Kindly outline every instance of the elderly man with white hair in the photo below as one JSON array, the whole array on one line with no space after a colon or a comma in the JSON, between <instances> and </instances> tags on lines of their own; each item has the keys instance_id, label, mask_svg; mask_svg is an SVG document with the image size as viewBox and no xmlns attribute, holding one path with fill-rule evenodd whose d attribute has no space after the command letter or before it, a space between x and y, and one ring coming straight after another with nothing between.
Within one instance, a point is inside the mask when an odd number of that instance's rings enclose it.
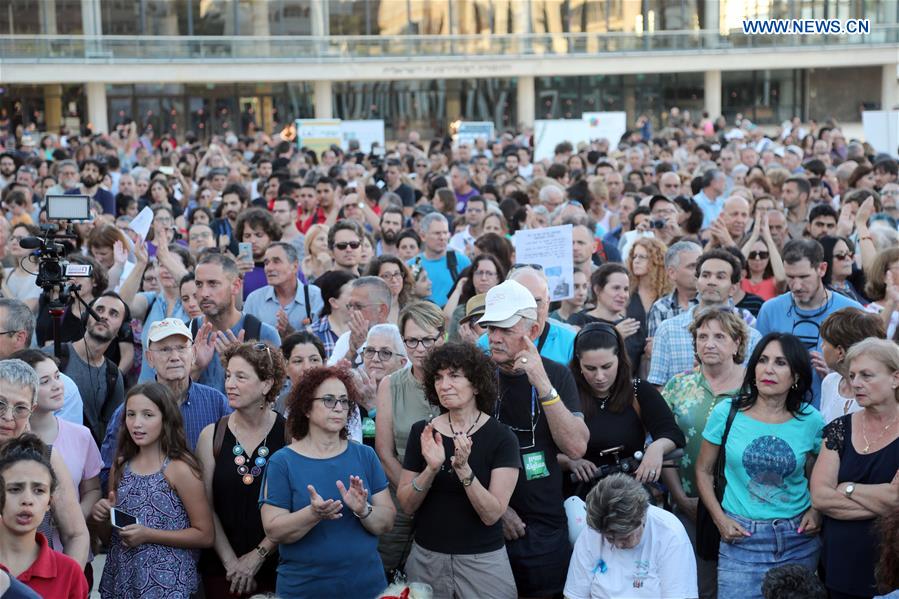
<instances>
[{"instance_id":1,"label":"elderly man with white hair","mask_svg":"<svg viewBox=\"0 0 899 599\"><path fill-rule=\"evenodd\" d=\"M576 332L567 325L548 317L549 311L550 297L547 278L543 271L530 266L513 269L507 277L507 281L514 281L527 290L533 297L536 305L536 323L538 327L537 338L534 343L540 356L563 364L568 364L572 357ZM488 334L483 334L478 341L478 345L486 349L488 345Z\"/></svg>"},{"instance_id":2,"label":"elderly man with white hair","mask_svg":"<svg viewBox=\"0 0 899 599\"><path fill-rule=\"evenodd\" d=\"M551 214L560 206L565 202L566 196L565 190L555 183L551 183L542 187L538 193L538 197L540 204L544 206L547 210Z\"/></svg>"}]
</instances>

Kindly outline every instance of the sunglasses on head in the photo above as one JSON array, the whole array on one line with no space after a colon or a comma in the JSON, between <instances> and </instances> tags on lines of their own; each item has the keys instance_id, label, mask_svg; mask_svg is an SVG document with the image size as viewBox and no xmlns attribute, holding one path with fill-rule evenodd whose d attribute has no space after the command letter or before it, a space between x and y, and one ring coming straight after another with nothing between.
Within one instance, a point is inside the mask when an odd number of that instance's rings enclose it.
<instances>
[{"instance_id":1,"label":"sunglasses on head","mask_svg":"<svg viewBox=\"0 0 899 599\"><path fill-rule=\"evenodd\" d=\"M357 249L361 246L361 242L357 241L350 242L345 242L335 243L334 247L339 250L346 250L348 247L353 249Z\"/></svg>"}]
</instances>

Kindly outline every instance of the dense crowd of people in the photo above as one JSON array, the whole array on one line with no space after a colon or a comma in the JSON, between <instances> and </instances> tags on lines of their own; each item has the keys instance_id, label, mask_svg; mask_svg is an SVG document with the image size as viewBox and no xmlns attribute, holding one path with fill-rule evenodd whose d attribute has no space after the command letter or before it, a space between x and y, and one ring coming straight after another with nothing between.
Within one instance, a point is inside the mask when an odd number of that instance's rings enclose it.
<instances>
[{"instance_id":1,"label":"dense crowd of people","mask_svg":"<svg viewBox=\"0 0 899 599\"><path fill-rule=\"evenodd\" d=\"M790 121L766 133L745 120L735 127L671 109L662 129L635 128L620 139L557 144L552 157L536 160L530 132L503 132L495 139L423 141L415 131L383 148L311 149L269 135L174 139L122 123L112 134L23 134L0 153L0 260L0 597L86 597L92 587L103 597L311 597L560 598L869 598L899 593L899 165L828 123ZM49 311L58 291L38 284L42 260L33 238L45 236L49 196L89 196L92 219L58 225L67 262L91 267L64 310ZM516 261L516 231L569 226L574 273L569 297L554 298L543 265Z\"/></svg>"}]
</instances>

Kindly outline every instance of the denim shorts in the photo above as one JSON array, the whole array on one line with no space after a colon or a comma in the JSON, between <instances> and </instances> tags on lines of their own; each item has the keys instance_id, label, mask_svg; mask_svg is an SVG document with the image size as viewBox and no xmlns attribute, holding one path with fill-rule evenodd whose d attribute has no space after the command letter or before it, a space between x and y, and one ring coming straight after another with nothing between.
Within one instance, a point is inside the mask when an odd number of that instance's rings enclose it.
<instances>
[{"instance_id":1,"label":"denim shorts","mask_svg":"<svg viewBox=\"0 0 899 599\"><path fill-rule=\"evenodd\" d=\"M764 577L768 570L787 563L798 563L812 572L816 572L821 545L820 536L797 533L802 515L787 519L763 520L751 520L726 512L728 516L749 532L751 536L732 542L721 541L719 548L718 575L718 597L739 597L743 599L762 599L761 588Z\"/></svg>"}]
</instances>

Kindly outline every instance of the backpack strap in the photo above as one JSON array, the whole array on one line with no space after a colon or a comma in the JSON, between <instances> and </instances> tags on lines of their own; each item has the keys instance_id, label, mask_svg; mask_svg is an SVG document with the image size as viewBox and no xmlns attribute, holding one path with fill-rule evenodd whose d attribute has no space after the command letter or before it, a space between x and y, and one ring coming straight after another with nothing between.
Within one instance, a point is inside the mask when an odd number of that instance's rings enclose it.
<instances>
[{"instance_id":1,"label":"backpack strap","mask_svg":"<svg viewBox=\"0 0 899 599\"><path fill-rule=\"evenodd\" d=\"M114 400L117 380L118 380L119 372L118 366L113 362L107 358L105 358L105 372L107 389L106 390L106 398L107 406Z\"/></svg>"},{"instance_id":2,"label":"backpack strap","mask_svg":"<svg viewBox=\"0 0 899 599\"><path fill-rule=\"evenodd\" d=\"M146 328L146 324L149 317L152 309L158 297L158 293L153 294L153 298L148 305L146 311L144 318L142 322L142 329Z\"/></svg>"},{"instance_id":3,"label":"backpack strap","mask_svg":"<svg viewBox=\"0 0 899 599\"><path fill-rule=\"evenodd\" d=\"M311 313L311 305L309 289L309 285L304 283L303 286L304 299L306 312L306 317L304 320L303 324L308 326L312 322Z\"/></svg>"},{"instance_id":4,"label":"backpack strap","mask_svg":"<svg viewBox=\"0 0 899 599\"><path fill-rule=\"evenodd\" d=\"M190 329L192 337L195 341L199 328L199 325L198 320L195 318L191 320L190 325Z\"/></svg>"},{"instance_id":5,"label":"backpack strap","mask_svg":"<svg viewBox=\"0 0 899 599\"><path fill-rule=\"evenodd\" d=\"M451 276L453 283L457 282L458 276L458 262L456 254L454 250L448 250L446 254L447 267Z\"/></svg>"},{"instance_id":6,"label":"backpack strap","mask_svg":"<svg viewBox=\"0 0 899 599\"><path fill-rule=\"evenodd\" d=\"M638 386L641 382L641 379L635 378L633 381L633 388L634 392L632 400L632 406L638 417L641 423L645 436L646 432L646 428L642 420L642 412L640 404L637 396L638 394Z\"/></svg>"},{"instance_id":7,"label":"backpack strap","mask_svg":"<svg viewBox=\"0 0 899 599\"><path fill-rule=\"evenodd\" d=\"M255 340L260 340L261 328L262 324L260 320L251 314L246 314L244 320L244 341Z\"/></svg>"},{"instance_id":8,"label":"backpack strap","mask_svg":"<svg viewBox=\"0 0 899 599\"><path fill-rule=\"evenodd\" d=\"M214 431L213 448L213 458L218 457L221 450L225 433L228 425L230 414L226 414L219 419L216 423Z\"/></svg>"},{"instance_id":9,"label":"backpack strap","mask_svg":"<svg viewBox=\"0 0 899 599\"><path fill-rule=\"evenodd\" d=\"M67 343L63 343L59 345L61 354L59 357L59 371L65 373L70 357L70 347Z\"/></svg>"}]
</instances>

